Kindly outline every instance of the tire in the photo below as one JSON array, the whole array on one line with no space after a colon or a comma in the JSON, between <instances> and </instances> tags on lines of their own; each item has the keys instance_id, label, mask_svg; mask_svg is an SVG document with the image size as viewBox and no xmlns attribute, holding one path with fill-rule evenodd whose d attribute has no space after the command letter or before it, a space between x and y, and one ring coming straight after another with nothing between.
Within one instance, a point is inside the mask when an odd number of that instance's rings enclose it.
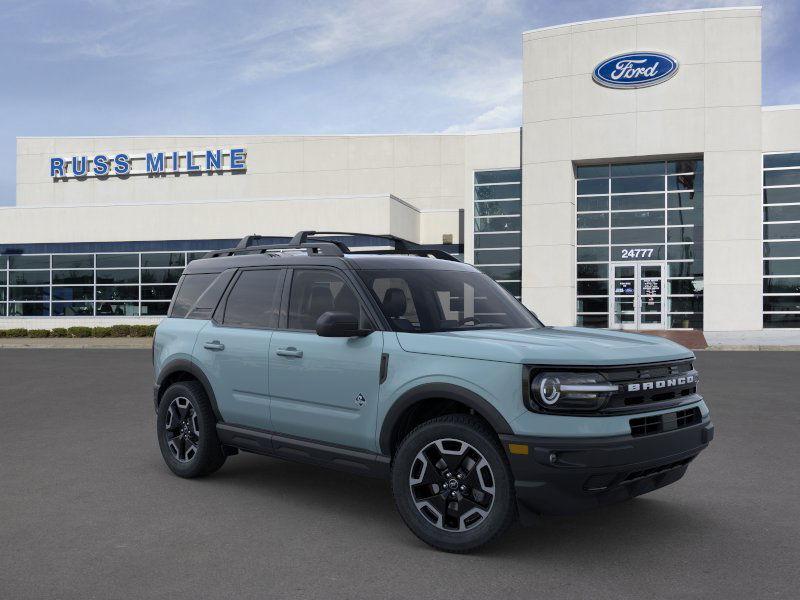
<instances>
[{"instance_id":1,"label":"tire","mask_svg":"<svg viewBox=\"0 0 800 600\"><path fill-rule=\"evenodd\" d=\"M224 463L226 458L216 433L216 420L205 390L198 381L185 381L173 384L164 392L158 408L156 428L159 447L164 461L174 474L184 478L193 478L208 475L218 470Z\"/></svg>"},{"instance_id":2,"label":"tire","mask_svg":"<svg viewBox=\"0 0 800 600\"><path fill-rule=\"evenodd\" d=\"M392 491L398 511L406 524L418 538L437 549L449 552L464 553L476 550L501 535L517 517L513 476L503 451L495 435L483 421L473 416L457 414L439 417L421 424L409 433L401 443L392 462Z\"/></svg>"}]
</instances>

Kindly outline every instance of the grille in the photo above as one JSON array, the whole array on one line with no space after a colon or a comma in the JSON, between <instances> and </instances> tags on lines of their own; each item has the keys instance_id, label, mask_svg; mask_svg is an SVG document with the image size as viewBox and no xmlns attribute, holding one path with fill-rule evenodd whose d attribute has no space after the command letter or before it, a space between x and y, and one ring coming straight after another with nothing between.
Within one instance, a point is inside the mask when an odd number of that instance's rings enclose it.
<instances>
[{"instance_id":1,"label":"grille","mask_svg":"<svg viewBox=\"0 0 800 600\"><path fill-rule=\"evenodd\" d=\"M609 381L618 385L620 390L612 395L604 410L610 412L621 412L644 409L654 404L679 402L684 398L697 393L698 376L690 361L685 361L656 365L643 365L605 370L601 372Z\"/></svg>"},{"instance_id":2,"label":"grille","mask_svg":"<svg viewBox=\"0 0 800 600\"><path fill-rule=\"evenodd\" d=\"M687 465L695 457L692 457L664 465L663 465L629 473L621 483L630 483L642 479L663 473L667 471Z\"/></svg>"},{"instance_id":3,"label":"grille","mask_svg":"<svg viewBox=\"0 0 800 600\"><path fill-rule=\"evenodd\" d=\"M638 437L656 434L683 428L699 423L701 420L700 408L694 407L689 409L681 410L675 412L658 415L636 418L630 420L631 433L633 437Z\"/></svg>"}]
</instances>

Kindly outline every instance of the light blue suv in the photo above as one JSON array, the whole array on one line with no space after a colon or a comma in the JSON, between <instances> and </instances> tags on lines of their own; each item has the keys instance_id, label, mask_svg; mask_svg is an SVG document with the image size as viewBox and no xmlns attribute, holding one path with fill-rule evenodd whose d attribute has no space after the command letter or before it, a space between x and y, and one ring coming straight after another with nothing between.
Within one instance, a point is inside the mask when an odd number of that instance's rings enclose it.
<instances>
[{"instance_id":1,"label":"light blue suv","mask_svg":"<svg viewBox=\"0 0 800 600\"><path fill-rule=\"evenodd\" d=\"M351 251L342 240L360 234L300 233L285 245L262 246L250 235L233 249L214 252L188 265L175 294L168 317L160 323L154 339L155 401L158 443L168 468L181 477L205 476L219 469L229 455L247 451L390 479L398 511L414 534L436 548L457 553L472 550L499 536L519 515L525 522L536 514L564 514L630 498L675 482L714 436L708 410L700 394L691 351L658 337L576 328L548 328L490 277L440 251L431 251L390 236L391 250Z\"/></svg>"}]
</instances>

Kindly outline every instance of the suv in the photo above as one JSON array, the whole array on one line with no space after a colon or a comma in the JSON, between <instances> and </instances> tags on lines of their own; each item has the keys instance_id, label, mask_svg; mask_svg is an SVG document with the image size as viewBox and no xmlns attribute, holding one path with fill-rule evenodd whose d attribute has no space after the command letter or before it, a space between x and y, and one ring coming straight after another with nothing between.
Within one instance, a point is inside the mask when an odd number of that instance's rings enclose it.
<instances>
[{"instance_id":1,"label":"suv","mask_svg":"<svg viewBox=\"0 0 800 600\"><path fill-rule=\"evenodd\" d=\"M398 511L414 535L438 549L455 552L471 551L501 534L518 515L524 523L537 514L565 514L627 499L675 482L714 436L708 409L699 393L693 354L682 346L657 337L571 327L546 327L505 289L478 270L439 250L429 250L391 236L380 236L393 244L390 250L352 251L340 240L356 239L359 234L300 232L286 245L261 246L249 235L234 249L212 252L186 266L167 316L156 329L153 350L158 443L166 464L177 476L193 478L219 470L228 456L246 451L389 479Z\"/></svg>"}]
</instances>

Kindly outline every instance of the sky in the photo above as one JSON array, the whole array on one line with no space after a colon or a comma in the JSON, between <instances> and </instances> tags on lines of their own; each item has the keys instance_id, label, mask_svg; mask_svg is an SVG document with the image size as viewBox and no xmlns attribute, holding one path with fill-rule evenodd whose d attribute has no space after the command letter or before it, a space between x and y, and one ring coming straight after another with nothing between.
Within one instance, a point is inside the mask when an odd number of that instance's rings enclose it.
<instances>
[{"instance_id":1,"label":"sky","mask_svg":"<svg viewBox=\"0 0 800 600\"><path fill-rule=\"evenodd\" d=\"M86 0L0 0L0 49L3 59L0 101L0 205L15 204L16 136L301 134L443 132L518 127L521 123L522 77L521 32L540 27L590 19L669 10L755 4L754 0L477 0L287 1L192 2L184 0ZM763 0L763 104L800 104L800 73L795 58L800 55L800 0Z\"/></svg>"}]
</instances>

